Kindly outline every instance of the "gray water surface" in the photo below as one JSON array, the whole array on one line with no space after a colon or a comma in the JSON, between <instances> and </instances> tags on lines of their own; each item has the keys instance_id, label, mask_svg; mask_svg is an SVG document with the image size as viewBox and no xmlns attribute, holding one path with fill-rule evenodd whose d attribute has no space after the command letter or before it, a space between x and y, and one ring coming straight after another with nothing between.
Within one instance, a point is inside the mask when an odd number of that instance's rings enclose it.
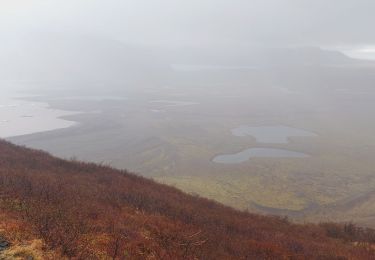
<instances>
[{"instance_id":1,"label":"gray water surface","mask_svg":"<svg viewBox=\"0 0 375 260\"><path fill-rule=\"evenodd\" d=\"M0 138L6 138L42 132L65 128L67 128L75 125L78 123L63 119L61 117L77 114L77 112L66 111L50 108L47 103L29 101L20 99L20 97L14 98L14 95L3 93L0 99Z\"/></svg>"}]
</instances>

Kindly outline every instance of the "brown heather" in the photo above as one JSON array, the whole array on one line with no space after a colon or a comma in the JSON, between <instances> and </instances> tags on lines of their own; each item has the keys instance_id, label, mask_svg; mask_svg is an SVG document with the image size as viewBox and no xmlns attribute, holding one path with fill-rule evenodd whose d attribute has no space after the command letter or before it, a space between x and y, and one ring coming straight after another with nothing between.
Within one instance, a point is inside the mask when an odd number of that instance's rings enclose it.
<instances>
[{"instance_id":1,"label":"brown heather","mask_svg":"<svg viewBox=\"0 0 375 260\"><path fill-rule=\"evenodd\" d=\"M30 241L41 241L42 258L69 259L258 259L375 259L372 243L375 242L375 234L372 230L359 228L352 224L336 224L332 223L299 225L290 223L284 218L269 216L262 216L238 211L206 199L188 195L178 190L135 175L130 173L95 164L58 159L39 151L18 147L4 141L0 141L0 234L15 246Z\"/></svg>"}]
</instances>

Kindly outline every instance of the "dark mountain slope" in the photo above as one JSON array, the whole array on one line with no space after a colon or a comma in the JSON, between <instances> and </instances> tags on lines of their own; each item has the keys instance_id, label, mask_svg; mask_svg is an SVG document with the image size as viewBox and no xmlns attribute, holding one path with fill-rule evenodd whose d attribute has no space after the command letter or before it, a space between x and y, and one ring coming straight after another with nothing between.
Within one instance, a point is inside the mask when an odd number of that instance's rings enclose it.
<instances>
[{"instance_id":1,"label":"dark mountain slope","mask_svg":"<svg viewBox=\"0 0 375 260\"><path fill-rule=\"evenodd\" d=\"M296 225L278 217L268 217L240 212L208 200L188 195L175 189L129 173L98 165L57 159L43 152L18 147L0 140L0 237L4 237L11 245L9 250L29 243L35 246L35 241L42 243L37 252L27 251L36 258L46 259L51 258L96 259L375 259L375 254L370 247L375 235L371 230L363 230L351 225L326 224L322 225ZM3 254L10 254L4 250Z\"/></svg>"}]
</instances>

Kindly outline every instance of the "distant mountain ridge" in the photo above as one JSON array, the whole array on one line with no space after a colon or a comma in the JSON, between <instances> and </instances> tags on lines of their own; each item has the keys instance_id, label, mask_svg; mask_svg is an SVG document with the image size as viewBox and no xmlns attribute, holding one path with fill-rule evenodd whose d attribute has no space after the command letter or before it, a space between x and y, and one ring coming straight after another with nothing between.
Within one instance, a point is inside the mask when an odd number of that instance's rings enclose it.
<instances>
[{"instance_id":1,"label":"distant mountain ridge","mask_svg":"<svg viewBox=\"0 0 375 260\"><path fill-rule=\"evenodd\" d=\"M89 36L88 35L52 34L33 34L7 37L5 34L0 44L0 80L66 81L75 83L84 82L101 82L105 84L118 83L125 85L154 85L163 82L162 79L169 76L172 64L228 66L268 67L281 66L304 66L337 65L350 64L358 62L337 51L329 51L314 47L296 48L238 48L232 47L218 48L214 47L210 48L176 47L166 48L155 46L146 46L140 47L105 38Z\"/></svg>"},{"instance_id":2,"label":"distant mountain ridge","mask_svg":"<svg viewBox=\"0 0 375 260\"><path fill-rule=\"evenodd\" d=\"M227 48L204 48L200 49L196 48L191 48L181 49L177 48L166 51L164 51L164 56L169 58L170 63L176 64L197 65L203 65L243 67L251 67L266 68L290 66L316 66L339 65L346 65L359 63L363 63L363 61L353 59L338 51L328 50L324 50L320 48L314 47L277 48L240 48L240 49L225 47Z\"/></svg>"}]
</instances>

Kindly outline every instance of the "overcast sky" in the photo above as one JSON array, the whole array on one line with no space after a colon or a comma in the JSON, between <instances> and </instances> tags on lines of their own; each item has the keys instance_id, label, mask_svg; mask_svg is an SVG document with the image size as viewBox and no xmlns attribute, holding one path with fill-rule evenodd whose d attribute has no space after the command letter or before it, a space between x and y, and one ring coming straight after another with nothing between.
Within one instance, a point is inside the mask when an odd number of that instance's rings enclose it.
<instances>
[{"instance_id":1,"label":"overcast sky","mask_svg":"<svg viewBox=\"0 0 375 260\"><path fill-rule=\"evenodd\" d=\"M345 47L350 46L365 47L371 51L371 45L375 45L375 33L373 32L375 4L375 0L0 0L0 31L2 35L35 32L63 32L91 34L108 37L130 43L181 45L217 44L230 45L244 45L289 46L302 45L330 47L335 46Z\"/></svg>"}]
</instances>

